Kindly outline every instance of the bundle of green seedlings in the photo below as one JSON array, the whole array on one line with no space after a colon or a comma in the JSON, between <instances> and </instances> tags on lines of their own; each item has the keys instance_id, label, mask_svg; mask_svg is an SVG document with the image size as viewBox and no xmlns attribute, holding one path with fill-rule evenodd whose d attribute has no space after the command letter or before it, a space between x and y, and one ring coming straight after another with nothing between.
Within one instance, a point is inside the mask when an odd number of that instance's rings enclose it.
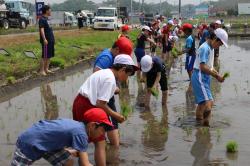
<instances>
[{"instance_id":1,"label":"bundle of green seedlings","mask_svg":"<svg viewBox=\"0 0 250 166\"><path fill-rule=\"evenodd\" d=\"M133 110L131 106L129 105L127 104L129 103L122 102L121 105L121 114L127 119L130 113L134 111Z\"/></svg>"},{"instance_id":2,"label":"bundle of green seedlings","mask_svg":"<svg viewBox=\"0 0 250 166\"><path fill-rule=\"evenodd\" d=\"M236 141L232 140L232 141L227 142L226 146L227 152L232 153L234 153L238 151L238 145Z\"/></svg>"},{"instance_id":3,"label":"bundle of green seedlings","mask_svg":"<svg viewBox=\"0 0 250 166\"><path fill-rule=\"evenodd\" d=\"M180 53L180 51L175 47L173 47L171 51L171 55L175 58L177 58Z\"/></svg>"},{"instance_id":4,"label":"bundle of green seedlings","mask_svg":"<svg viewBox=\"0 0 250 166\"><path fill-rule=\"evenodd\" d=\"M158 89L154 88L151 88L150 90L152 95L156 97L157 99L159 97L159 93Z\"/></svg>"},{"instance_id":5,"label":"bundle of green seedlings","mask_svg":"<svg viewBox=\"0 0 250 166\"><path fill-rule=\"evenodd\" d=\"M224 80L225 79L230 77L230 73L229 72L225 72L223 76Z\"/></svg>"}]
</instances>

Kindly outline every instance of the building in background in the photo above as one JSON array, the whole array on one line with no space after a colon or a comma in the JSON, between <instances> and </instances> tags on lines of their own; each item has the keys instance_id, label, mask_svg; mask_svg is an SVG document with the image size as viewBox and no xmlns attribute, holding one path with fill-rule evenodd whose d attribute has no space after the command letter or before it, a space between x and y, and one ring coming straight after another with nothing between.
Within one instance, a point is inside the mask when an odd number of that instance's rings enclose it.
<instances>
[{"instance_id":1,"label":"building in background","mask_svg":"<svg viewBox=\"0 0 250 166\"><path fill-rule=\"evenodd\" d=\"M248 0L238 0L238 14L241 15L250 15L250 1Z\"/></svg>"}]
</instances>

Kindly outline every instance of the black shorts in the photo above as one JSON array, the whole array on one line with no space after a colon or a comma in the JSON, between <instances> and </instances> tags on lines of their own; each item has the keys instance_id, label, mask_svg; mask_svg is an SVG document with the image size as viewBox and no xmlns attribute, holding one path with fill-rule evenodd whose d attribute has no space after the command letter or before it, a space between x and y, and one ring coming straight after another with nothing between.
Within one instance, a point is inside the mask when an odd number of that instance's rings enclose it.
<instances>
[{"instance_id":1,"label":"black shorts","mask_svg":"<svg viewBox=\"0 0 250 166\"><path fill-rule=\"evenodd\" d=\"M172 49L171 43L169 42L168 41L168 45L163 44L162 53L166 53L171 51Z\"/></svg>"},{"instance_id":2,"label":"black shorts","mask_svg":"<svg viewBox=\"0 0 250 166\"><path fill-rule=\"evenodd\" d=\"M115 104L115 97L114 96L109 100L108 105L113 111L117 112ZM117 129L118 129L119 125L118 127L118 121L114 118L110 116L111 121L114 126L113 128L108 131L111 131Z\"/></svg>"},{"instance_id":3,"label":"black shorts","mask_svg":"<svg viewBox=\"0 0 250 166\"><path fill-rule=\"evenodd\" d=\"M151 48L151 52L155 53L156 51L156 46L152 46Z\"/></svg>"},{"instance_id":4,"label":"black shorts","mask_svg":"<svg viewBox=\"0 0 250 166\"><path fill-rule=\"evenodd\" d=\"M164 64L164 67L162 68L164 68L161 73L161 78L159 84L160 82L161 90L164 91L168 90L168 85L166 71L166 67ZM153 74L152 73L148 73L147 76L147 88L152 88L156 79L157 73Z\"/></svg>"},{"instance_id":5,"label":"black shorts","mask_svg":"<svg viewBox=\"0 0 250 166\"><path fill-rule=\"evenodd\" d=\"M54 53L55 51L54 47L54 43L49 43L46 45L42 44L42 58L49 58L47 59L54 57Z\"/></svg>"}]
</instances>

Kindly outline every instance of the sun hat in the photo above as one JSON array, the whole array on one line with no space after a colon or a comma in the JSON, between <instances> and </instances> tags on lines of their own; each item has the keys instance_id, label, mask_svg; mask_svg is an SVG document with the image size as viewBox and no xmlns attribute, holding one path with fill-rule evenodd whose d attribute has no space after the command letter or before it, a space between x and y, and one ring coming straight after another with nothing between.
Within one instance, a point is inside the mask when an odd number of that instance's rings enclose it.
<instances>
[{"instance_id":1,"label":"sun hat","mask_svg":"<svg viewBox=\"0 0 250 166\"><path fill-rule=\"evenodd\" d=\"M145 55L141 60L140 65L141 63L141 70L146 73L147 72L149 72L151 70L153 62L152 57L149 55Z\"/></svg>"},{"instance_id":2,"label":"sun hat","mask_svg":"<svg viewBox=\"0 0 250 166\"><path fill-rule=\"evenodd\" d=\"M143 25L142 30L147 30L151 32L152 31L149 26L144 26Z\"/></svg>"},{"instance_id":3,"label":"sun hat","mask_svg":"<svg viewBox=\"0 0 250 166\"><path fill-rule=\"evenodd\" d=\"M133 60L130 55L124 54L120 54L115 57L113 65L114 64L120 64L129 65L133 66L135 71L139 70L138 66L136 66Z\"/></svg>"},{"instance_id":4,"label":"sun hat","mask_svg":"<svg viewBox=\"0 0 250 166\"><path fill-rule=\"evenodd\" d=\"M168 24L173 25L174 25L174 24L173 20L169 20L168 23Z\"/></svg>"},{"instance_id":5,"label":"sun hat","mask_svg":"<svg viewBox=\"0 0 250 166\"><path fill-rule=\"evenodd\" d=\"M119 53L122 54L126 54L132 56L133 49L133 45L131 41L126 37L120 37L115 43L115 44L119 49Z\"/></svg>"},{"instance_id":6,"label":"sun hat","mask_svg":"<svg viewBox=\"0 0 250 166\"><path fill-rule=\"evenodd\" d=\"M228 41L228 36L227 32L223 29L221 28L217 28L214 32L217 38L219 38L222 42L225 47L228 47L228 43L227 45Z\"/></svg>"},{"instance_id":7,"label":"sun hat","mask_svg":"<svg viewBox=\"0 0 250 166\"><path fill-rule=\"evenodd\" d=\"M192 29L193 29L193 25L189 23L184 23L181 28L181 30Z\"/></svg>"},{"instance_id":8,"label":"sun hat","mask_svg":"<svg viewBox=\"0 0 250 166\"><path fill-rule=\"evenodd\" d=\"M169 36L169 40L175 42L177 42L179 38L176 36Z\"/></svg>"},{"instance_id":9,"label":"sun hat","mask_svg":"<svg viewBox=\"0 0 250 166\"><path fill-rule=\"evenodd\" d=\"M220 24L222 24L220 20L216 20L215 23L216 24L222 25Z\"/></svg>"},{"instance_id":10,"label":"sun hat","mask_svg":"<svg viewBox=\"0 0 250 166\"><path fill-rule=\"evenodd\" d=\"M107 128L105 128L105 131L108 127L112 127L112 128L114 127L112 123L110 121L106 113L103 109L99 108L94 108L87 110L84 114L84 122L88 123L90 122L94 122L107 125Z\"/></svg>"},{"instance_id":11,"label":"sun hat","mask_svg":"<svg viewBox=\"0 0 250 166\"><path fill-rule=\"evenodd\" d=\"M122 31L129 31L130 29L128 25L123 25L121 28Z\"/></svg>"}]
</instances>

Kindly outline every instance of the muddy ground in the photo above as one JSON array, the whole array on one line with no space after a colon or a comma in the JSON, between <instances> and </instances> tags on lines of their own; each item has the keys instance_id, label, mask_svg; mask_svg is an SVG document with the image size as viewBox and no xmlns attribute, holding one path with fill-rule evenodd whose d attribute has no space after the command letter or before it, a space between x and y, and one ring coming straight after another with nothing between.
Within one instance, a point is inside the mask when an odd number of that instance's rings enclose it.
<instances>
[{"instance_id":1,"label":"muddy ground","mask_svg":"<svg viewBox=\"0 0 250 166\"><path fill-rule=\"evenodd\" d=\"M222 48L220 59L220 72L231 72L231 77L221 84L213 80L212 86L215 103L211 125L210 129L197 126L194 116L195 105L192 93L186 92L189 84L187 75L184 69L184 57L177 60L173 63L170 73L169 84L169 93L168 106L162 108L160 100L152 99L150 112L139 106L143 101L145 85L137 82L136 77L132 77L129 82L130 90L123 90L120 100L125 101L135 109L126 122L120 125L120 129L122 145L119 153L114 152L111 148L108 152L108 165L117 166L149 165L160 166L240 166L247 166L250 162L249 156L250 156L249 130L250 126L250 60L249 56L250 52L249 39L231 39L229 49ZM63 77L52 82L47 81L28 90L6 98L0 102L0 127L1 131L0 140L0 161L1 165L7 165L11 160L18 134L35 122L41 119L51 119L59 117L72 118L71 110L73 100L77 93L79 87L92 72L90 64L87 69L81 68L71 75ZM226 153L225 144L230 140L236 140L239 145L239 152L235 154L230 154ZM90 145L89 150L90 156L90 160L93 161L93 145ZM40 160L34 165L47 165L46 161ZM118 102L119 96L116 96ZM117 105L119 108L119 101Z\"/></svg>"}]
</instances>

